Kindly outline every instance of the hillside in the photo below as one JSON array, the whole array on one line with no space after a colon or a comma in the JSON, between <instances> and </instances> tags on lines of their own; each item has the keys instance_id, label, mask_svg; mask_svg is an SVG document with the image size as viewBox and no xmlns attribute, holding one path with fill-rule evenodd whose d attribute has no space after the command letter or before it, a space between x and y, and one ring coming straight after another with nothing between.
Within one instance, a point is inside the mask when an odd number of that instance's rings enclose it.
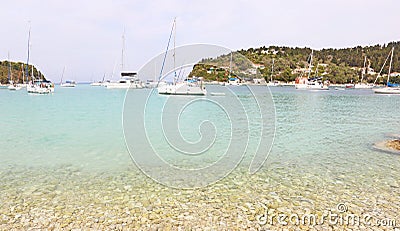
<instances>
[{"instance_id":1,"label":"hillside","mask_svg":"<svg viewBox=\"0 0 400 231\"><path fill-rule=\"evenodd\" d=\"M14 82L22 83L22 78L24 71L25 73L26 64L25 64L21 62L16 62L0 61L0 83L4 84L8 83L8 76L9 62L11 65L11 77ZM30 74L28 75L31 76L32 71L32 67L33 69L34 76L40 76L44 79L45 79L44 75L39 71L33 65L29 65L28 69Z\"/></svg>"},{"instance_id":2,"label":"hillside","mask_svg":"<svg viewBox=\"0 0 400 231\"><path fill-rule=\"evenodd\" d=\"M328 79L333 83L339 83L358 82L360 78L362 69L364 65L364 58L366 57L366 64L368 71L366 78L368 82L373 82L393 47L395 47L394 52L392 72L400 72L400 42L392 42L385 45L376 45L363 47L359 46L351 48L314 50L312 75L323 75L324 79ZM269 79L271 75L272 62L274 59L274 79L287 82L292 81L303 72L307 67L311 51L311 48L297 48L273 46L267 47L264 46L259 48L252 48L245 50L240 50L233 53L231 70L233 74L244 78L261 77ZM208 80L215 80L224 81L227 79L230 62L230 55L225 55L215 59L210 59L204 60L195 66L190 76L201 76ZM387 74L389 67L389 60L383 69L382 75ZM400 82L400 77L392 77L391 81L396 82ZM378 82L384 82L385 78L380 78ZM252 62L246 61L245 57Z\"/></svg>"}]
</instances>

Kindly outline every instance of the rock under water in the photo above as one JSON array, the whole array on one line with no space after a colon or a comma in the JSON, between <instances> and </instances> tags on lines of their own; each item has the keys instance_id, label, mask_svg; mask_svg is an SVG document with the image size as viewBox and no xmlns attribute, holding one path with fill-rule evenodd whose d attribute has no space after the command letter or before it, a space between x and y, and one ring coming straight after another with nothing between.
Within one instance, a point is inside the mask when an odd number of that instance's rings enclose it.
<instances>
[{"instance_id":1,"label":"rock under water","mask_svg":"<svg viewBox=\"0 0 400 231\"><path fill-rule=\"evenodd\" d=\"M386 146L389 148L390 148L400 151L400 140L398 139L393 139L395 140L390 140L386 142Z\"/></svg>"}]
</instances>

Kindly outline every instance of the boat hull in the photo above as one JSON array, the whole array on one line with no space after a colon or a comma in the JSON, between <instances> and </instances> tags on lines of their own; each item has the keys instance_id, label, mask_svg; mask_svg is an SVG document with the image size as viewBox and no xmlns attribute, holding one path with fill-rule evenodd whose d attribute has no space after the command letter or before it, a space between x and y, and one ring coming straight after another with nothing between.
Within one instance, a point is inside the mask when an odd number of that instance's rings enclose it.
<instances>
[{"instance_id":1,"label":"boat hull","mask_svg":"<svg viewBox=\"0 0 400 231\"><path fill-rule=\"evenodd\" d=\"M46 88L34 87L27 87L27 92L33 94L47 94L51 93L51 90Z\"/></svg>"},{"instance_id":2,"label":"boat hull","mask_svg":"<svg viewBox=\"0 0 400 231\"><path fill-rule=\"evenodd\" d=\"M329 90L328 86L322 85L318 85L302 84L295 84L295 88L301 90Z\"/></svg>"},{"instance_id":3,"label":"boat hull","mask_svg":"<svg viewBox=\"0 0 400 231\"><path fill-rule=\"evenodd\" d=\"M66 88L76 87L76 84L71 84L67 83L65 84L61 84L60 87L68 87Z\"/></svg>"},{"instance_id":4,"label":"boat hull","mask_svg":"<svg viewBox=\"0 0 400 231\"><path fill-rule=\"evenodd\" d=\"M357 84L353 87L356 89L372 89L373 87L373 85L361 84Z\"/></svg>"},{"instance_id":5,"label":"boat hull","mask_svg":"<svg viewBox=\"0 0 400 231\"><path fill-rule=\"evenodd\" d=\"M383 88L380 88L374 89L374 93L379 94L400 94L400 88L394 88L387 87Z\"/></svg>"},{"instance_id":6,"label":"boat hull","mask_svg":"<svg viewBox=\"0 0 400 231\"><path fill-rule=\"evenodd\" d=\"M182 84L160 86L160 87L157 88L159 94L168 95L195 95L199 96L206 95L207 92L205 88L201 86L197 85L192 85L184 83L180 83Z\"/></svg>"},{"instance_id":7,"label":"boat hull","mask_svg":"<svg viewBox=\"0 0 400 231\"><path fill-rule=\"evenodd\" d=\"M135 84L137 83L129 84L124 84L114 83L110 83L106 85L106 88L109 89L139 89L143 88L142 84Z\"/></svg>"}]
</instances>

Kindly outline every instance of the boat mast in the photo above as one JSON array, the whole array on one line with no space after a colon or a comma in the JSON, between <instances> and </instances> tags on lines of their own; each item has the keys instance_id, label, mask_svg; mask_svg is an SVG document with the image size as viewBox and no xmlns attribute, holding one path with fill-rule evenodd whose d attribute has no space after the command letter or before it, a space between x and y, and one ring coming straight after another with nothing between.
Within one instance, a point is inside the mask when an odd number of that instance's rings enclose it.
<instances>
[{"instance_id":1,"label":"boat mast","mask_svg":"<svg viewBox=\"0 0 400 231\"><path fill-rule=\"evenodd\" d=\"M124 27L122 38L122 46L121 61L121 71L125 70L124 69L124 57L125 41L125 29Z\"/></svg>"},{"instance_id":2,"label":"boat mast","mask_svg":"<svg viewBox=\"0 0 400 231\"><path fill-rule=\"evenodd\" d=\"M9 51L8 53L8 82L11 83L11 67L10 58Z\"/></svg>"},{"instance_id":3,"label":"boat mast","mask_svg":"<svg viewBox=\"0 0 400 231\"><path fill-rule=\"evenodd\" d=\"M174 18L174 22L171 30L168 42L165 54L164 55L163 61L162 64L160 71L159 79L158 83L161 80L164 66L165 64L166 57L168 52L169 46L173 31L175 26L175 22L176 18ZM157 86L158 88L158 84L157 82Z\"/></svg>"},{"instance_id":4,"label":"boat mast","mask_svg":"<svg viewBox=\"0 0 400 231\"><path fill-rule=\"evenodd\" d=\"M28 40L28 44L27 59L26 67L25 71L27 83L29 80L29 65L30 49L30 42L31 30L31 26L29 27Z\"/></svg>"},{"instance_id":5,"label":"boat mast","mask_svg":"<svg viewBox=\"0 0 400 231\"><path fill-rule=\"evenodd\" d=\"M174 18L173 28L174 30L174 42L173 46L174 44L173 55L173 61L174 63L173 62L174 67L173 65L174 71L174 83L175 85L177 80L176 67L176 49L175 51L176 47L176 18Z\"/></svg>"},{"instance_id":6,"label":"boat mast","mask_svg":"<svg viewBox=\"0 0 400 231\"><path fill-rule=\"evenodd\" d=\"M308 74L308 80L310 77L311 73L311 69L313 57L313 49L310 56L310 60Z\"/></svg>"},{"instance_id":7,"label":"boat mast","mask_svg":"<svg viewBox=\"0 0 400 231\"><path fill-rule=\"evenodd\" d=\"M394 50L394 46L391 51L391 57L389 67L388 75L387 82L387 86L389 86L389 80L391 72L392 64Z\"/></svg>"},{"instance_id":8,"label":"boat mast","mask_svg":"<svg viewBox=\"0 0 400 231\"><path fill-rule=\"evenodd\" d=\"M271 84L273 82L273 78L274 64L274 58L272 61L272 62L271 74L270 79Z\"/></svg>"},{"instance_id":9,"label":"boat mast","mask_svg":"<svg viewBox=\"0 0 400 231\"><path fill-rule=\"evenodd\" d=\"M361 73L361 84L363 81L364 75L366 71L366 56L364 56L364 68L362 72Z\"/></svg>"},{"instance_id":10,"label":"boat mast","mask_svg":"<svg viewBox=\"0 0 400 231\"><path fill-rule=\"evenodd\" d=\"M65 70L65 66L64 66L61 78L60 85L63 83L63 77Z\"/></svg>"},{"instance_id":11,"label":"boat mast","mask_svg":"<svg viewBox=\"0 0 400 231\"><path fill-rule=\"evenodd\" d=\"M24 64L21 64L22 80L23 85L25 83L24 78L25 75L24 70Z\"/></svg>"},{"instance_id":12,"label":"boat mast","mask_svg":"<svg viewBox=\"0 0 400 231\"><path fill-rule=\"evenodd\" d=\"M231 50L230 57L230 62L229 73L228 78L231 78L232 66L232 52Z\"/></svg>"},{"instance_id":13,"label":"boat mast","mask_svg":"<svg viewBox=\"0 0 400 231\"><path fill-rule=\"evenodd\" d=\"M391 54L389 52L389 54L385 60L385 61L380 70L374 82L374 86L375 84L376 83L378 78L380 77L384 67L385 67L386 64Z\"/></svg>"}]
</instances>

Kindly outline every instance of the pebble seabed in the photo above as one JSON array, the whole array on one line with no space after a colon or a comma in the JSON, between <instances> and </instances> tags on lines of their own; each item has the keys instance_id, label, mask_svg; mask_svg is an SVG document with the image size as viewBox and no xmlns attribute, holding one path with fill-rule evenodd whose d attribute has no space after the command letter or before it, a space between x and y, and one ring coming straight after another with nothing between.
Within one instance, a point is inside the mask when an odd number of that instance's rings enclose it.
<instances>
[{"instance_id":1,"label":"pebble seabed","mask_svg":"<svg viewBox=\"0 0 400 231\"><path fill-rule=\"evenodd\" d=\"M372 180L368 176L362 179L342 174L317 174L294 166L282 167L273 165L253 175L249 175L246 169L237 169L224 179L207 187L188 190L173 189L160 184L145 176L134 166L117 172L93 173L69 166L60 166L54 169L27 168L12 166L1 170L0 221L0 230L31 230L35 229L56 230L227 230L380 230L392 230L400 224L400 196L399 182L376 178ZM354 214L361 218L366 215L371 217L370 223L355 223L337 220L321 222L323 216L331 213L344 217L348 214ZM301 221L308 214L314 214L317 218L315 224ZM277 217L282 214L293 219L279 224ZM297 223L292 214L296 215L301 219Z\"/></svg>"}]
</instances>

